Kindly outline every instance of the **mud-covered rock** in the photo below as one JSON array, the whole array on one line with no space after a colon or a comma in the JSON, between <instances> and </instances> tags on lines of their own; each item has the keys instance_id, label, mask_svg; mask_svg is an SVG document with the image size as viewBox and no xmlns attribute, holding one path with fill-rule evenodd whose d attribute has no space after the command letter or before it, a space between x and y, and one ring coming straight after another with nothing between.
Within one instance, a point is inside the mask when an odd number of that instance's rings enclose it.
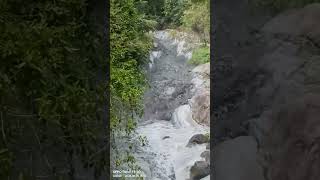
<instances>
[{"instance_id":1,"label":"mud-covered rock","mask_svg":"<svg viewBox=\"0 0 320 180\"><path fill-rule=\"evenodd\" d=\"M192 70L192 72L199 74L203 76L205 76L209 77L210 75L210 63L207 63L199 65Z\"/></svg>"},{"instance_id":2,"label":"mud-covered rock","mask_svg":"<svg viewBox=\"0 0 320 180\"><path fill-rule=\"evenodd\" d=\"M195 134L197 135L193 135L190 139L187 145L187 147L191 147L192 145L201 144L208 143L209 141L209 140L208 136L207 136L203 134Z\"/></svg>"},{"instance_id":3,"label":"mud-covered rock","mask_svg":"<svg viewBox=\"0 0 320 180\"><path fill-rule=\"evenodd\" d=\"M167 139L171 137L169 136L165 136L161 139L165 140L163 139Z\"/></svg>"},{"instance_id":4,"label":"mud-covered rock","mask_svg":"<svg viewBox=\"0 0 320 180\"><path fill-rule=\"evenodd\" d=\"M204 124L205 125L210 126L210 91L209 91L205 89L200 89L192 98L190 102L190 103L192 114L193 119L200 124Z\"/></svg>"},{"instance_id":5,"label":"mud-covered rock","mask_svg":"<svg viewBox=\"0 0 320 180\"><path fill-rule=\"evenodd\" d=\"M210 73L210 63L205 63L207 64L203 64L196 67L192 70L193 76L192 82L194 86L193 90L194 94L189 103L191 107L192 115L193 119L200 124L210 126Z\"/></svg>"},{"instance_id":6,"label":"mud-covered rock","mask_svg":"<svg viewBox=\"0 0 320 180\"><path fill-rule=\"evenodd\" d=\"M210 151L209 151L205 150L207 151L202 152L200 156L203 158L205 158L205 161L209 163L210 165Z\"/></svg>"},{"instance_id":7,"label":"mud-covered rock","mask_svg":"<svg viewBox=\"0 0 320 180\"><path fill-rule=\"evenodd\" d=\"M209 175L210 173L210 165L205 161L196 161L194 165L191 167L190 172L190 180L200 180L200 179L205 177Z\"/></svg>"}]
</instances>

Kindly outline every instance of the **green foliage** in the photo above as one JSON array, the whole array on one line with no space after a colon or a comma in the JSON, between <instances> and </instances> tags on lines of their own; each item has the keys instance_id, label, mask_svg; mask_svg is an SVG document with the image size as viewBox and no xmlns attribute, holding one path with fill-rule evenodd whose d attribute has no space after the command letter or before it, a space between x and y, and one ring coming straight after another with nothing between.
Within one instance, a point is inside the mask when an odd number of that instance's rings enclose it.
<instances>
[{"instance_id":1,"label":"green foliage","mask_svg":"<svg viewBox=\"0 0 320 180\"><path fill-rule=\"evenodd\" d=\"M164 2L166 0L138 0L136 3L137 10L142 14L144 15L144 19L146 20L147 24L152 25L153 29L152 27L153 31L156 28L161 28L162 25L163 27L164 20L164 16L163 12Z\"/></svg>"},{"instance_id":2,"label":"green foliage","mask_svg":"<svg viewBox=\"0 0 320 180\"><path fill-rule=\"evenodd\" d=\"M111 59L111 81L110 85L111 95L111 111L113 119L111 119L112 127L117 127L120 121L126 120L128 127L130 130L133 123L130 123L134 112L141 111L141 98L144 92L146 83L144 75L142 72L141 67L147 60L147 56L152 44L150 39L145 34L145 24L142 23L142 17L135 8L133 1L127 0L118 1L118 0L111 1L110 30L110 41L111 51L110 55ZM116 112L119 110L123 111L127 112Z\"/></svg>"},{"instance_id":3,"label":"green foliage","mask_svg":"<svg viewBox=\"0 0 320 180\"><path fill-rule=\"evenodd\" d=\"M209 0L194 0L188 3L190 3L190 4L186 10L185 10L182 18L183 26L184 26L199 34L202 40L207 43L208 42L210 38L209 34L210 30L210 11Z\"/></svg>"},{"instance_id":4,"label":"green foliage","mask_svg":"<svg viewBox=\"0 0 320 180\"><path fill-rule=\"evenodd\" d=\"M51 149L68 153L70 158L79 157L84 164L88 164L95 169L98 175L106 166L106 157L103 150L92 159L92 155L99 150L99 140L104 132L101 119L102 105L105 100L105 84L96 83L97 73L105 68L106 61L102 48L103 41L102 34L98 33L88 21L87 6L87 0L59 0L55 1L47 0L9 0L5 0L0 3L0 103L1 122L4 124L0 144L10 152L0 156L1 167L7 167L1 175L10 174L10 162L11 156L17 156L15 149L24 149L23 144L39 148L43 154L49 153ZM37 144L33 144L34 139L38 140ZM67 163L64 168L69 168ZM53 173L53 168L48 170Z\"/></svg>"},{"instance_id":5,"label":"green foliage","mask_svg":"<svg viewBox=\"0 0 320 180\"><path fill-rule=\"evenodd\" d=\"M163 15L163 9L165 1L166 0L141 0L137 2L137 8L140 13L148 15L150 17L159 17Z\"/></svg>"},{"instance_id":6,"label":"green foliage","mask_svg":"<svg viewBox=\"0 0 320 180\"><path fill-rule=\"evenodd\" d=\"M185 0L165 0L164 9L163 9L165 21L166 24L170 24L173 26L179 26L182 24L181 19L183 15L184 9L185 11L186 5L187 5Z\"/></svg>"},{"instance_id":7,"label":"green foliage","mask_svg":"<svg viewBox=\"0 0 320 180\"><path fill-rule=\"evenodd\" d=\"M190 64L198 65L200 64L204 64L210 62L210 48L206 46L201 46L203 47L200 47L194 50L192 54L192 58L188 61Z\"/></svg>"},{"instance_id":8,"label":"green foliage","mask_svg":"<svg viewBox=\"0 0 320 180\"><path fill-rule=\"evenodd\" d=\"M115 139L119 140L120 137L115 135L124 133L129 136L134 130L137 124L136 121L138 115L142 115L143 109L142 97L146 87L146 79L141 67L146 63L148 53L152 46L152 41L146 33L149 30L155 25L154 21L148 19L138 11L136 3L132 0L111 0L110 23L110 47L111 67L110 71L111 79L110 87L111 113L111 134ZM115 163L118 166L125 164L133 165L135 162L132 155L128 154L128 156L116 158ZM112 151L117 153L117 150Z\"/></svg>"},{"instance_id":9,"label":"green foliage","mask_svg":"<svg viewBox=\"0 0 320 180\"><path fill-rule=\"evenodd\" d=\"M315 3L319 3L320 1L320 0L249 0L249 1L254 7L263 8L268 8L273 11L276 12L291 8L297 8L302 7L308 4Z\"/></svg>"},{"instance_id":10,"label":"green foliage","mask_svg":"<svg viewBox=\"0 0 320 180\"><path fill-rule=\"evenodd\" d=\"M9 176L9 174L13 161L13 157L11 152L7 149L0 149L0 168L1 166L0 173L0 177L4 178Z\"/></svg>"}]
</instances>

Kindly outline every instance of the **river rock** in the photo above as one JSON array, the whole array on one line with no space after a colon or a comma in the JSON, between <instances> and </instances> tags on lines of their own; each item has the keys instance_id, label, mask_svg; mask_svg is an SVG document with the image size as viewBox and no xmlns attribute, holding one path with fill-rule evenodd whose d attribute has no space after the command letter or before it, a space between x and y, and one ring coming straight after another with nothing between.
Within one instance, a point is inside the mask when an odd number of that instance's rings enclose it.
<instances>
[{"instance_id":1,"label":"river rock","mask_svg":"<svg viewBox=\"0 0 320 180\"><path fill-rule=\"evenodd\" d=\"M191 82L194 86L194 87L193 91L195 92L199 89L207 89L209 92L210 88L210 63L206 63L206 64L199 65L196 67L191 71L193 74L193 80L192 78Z\"/></svg>"},{"instance_id":2,"label":"river rock","mask_svg":"<svg viewBox=\"0 0 320 180\"><path fill-rule=\"evenodd\" d=\"M163 139L167 139L171 137L169 136L165 136L161 139L165 140Z\"/></svg>"},{"instance_id":3,"label":"river rock","mask_svg":"<svg viewBox=\"0 0 320 180\"><path fill-rule=\"evenodd\" d=\"M210 74L210 63L207 63L199 65L192 70L192 72L196 73L197 74L201 74L199 75L205 76L209 78Z\"/></svg>"},{"instance_id":4,"label":"river rock","mask_svg":"<svg viewBox=\"0 0 320 180\"><path fill-rule=\"evenodd\" d=\"M189 141L187 145L187 147L191 147L192 145L199 144L207 143L209 142L209 138L205 135L201 134L195 134L197 135L193 135Z\"/></svg>"},{"instance_id":5,"label":"river rock","mask_svg":"<svg viewBox=\"0 0 320 180\"><path fill-rule=\"evenodd\" d=\"M170 96L175 92L175 88L173 87L168 87L165 92L165 95Z\"/></svg>"},{"instance_id":6,"label":"river rock","mask_svg":"<svg viewBox=\"0 0 320 180\"><path fill-rule=\"evenodd\" d=\"M204 160L210 164L210 151L209 151L205 150L207 151L202 152L200 156L206 159Z\"/></svg>"},{"instance_id":7,"label":"river rock","mask_svg":"<svg viewBox=\"0 0 320 180\"><path fill-rule=\"evenodd\" d=\"M197 93L191 98L190 103L192 114L193 119L200 124L204 124L205 125L210 126L210 91L207 89L199 89Z\"/></svg>"},{"instance_id":8,"label":"river rock","mask_svg":"<svg viewBox=\"0 0 320 180\"><path fill-rule=\"evenodd\" d=\"M171 112L161 111L163 112L158 112L157 115L157 119L162 120L167 120L167 121L171 120L172 114Z\"/></svg>"},{"instance_id":9,"label":"river rock","mask_svg":"<svg viewBox=\"0 0 320 180\"><path fill-rule=\"evenodd\" d=\"M200 179L205 177L209 175L210 173L210 165L205 161L196 161L194 165L191 167L190 172L190 180L200 180Z\"/></svg>"},{"instance_id":10,"label":"river rock","mask_svg":"<svg viewBox=\"0 0 320 180\"><path fill-rule=\"evenodd\" d=\"M171 93L172 98L177 98L177 97L186 93L188 93L188 92L190 85L191 84L177 84L178 87L176 88L172 94Z\"/></svg>"},{"instance_id":11,"label":"river rock","mask_svg":"<svg viewBox=\"0 0 320 180\"><path fill-rule=\"evenodd\" d=\"M210 63L205 63L207 64L203 64L196 67L192 70L193 76L192 83L194 86L193 90L194 94L189 103L191 107L192 115L193 119L200 124L210 126L210 77L209 79L210 73Z\"/></svg>"},{"instance_id":12,"label":"river rock","mask_svg":"<svg viewBox=\"0 0 320 180\"><path fill-rule=\"evenodd\" d=\"M301 9L295 9L287 11L281 14L274 18L265 25L262 30L265 32L269 33L278 34L282 34L294 36L302 35L307 36L312 39L318 43L320 43L320 25L319 21L320 17L320 3L313 3L315 4L310 4Z\"/></svg>"},{"instance_id":13,"label":"river rock","mask_svg":"<svg viewBox=\"0 0 320 180\"><path fill-rule=\"evenodd\" d=\"M260 166L257 161L257 144L252 136L241 136L234 139L223 142L215 147L213 151L213 157L214 159L212 163L215 169L215 180L264 180L263 172Z\"/></svg>"}]
</instances>

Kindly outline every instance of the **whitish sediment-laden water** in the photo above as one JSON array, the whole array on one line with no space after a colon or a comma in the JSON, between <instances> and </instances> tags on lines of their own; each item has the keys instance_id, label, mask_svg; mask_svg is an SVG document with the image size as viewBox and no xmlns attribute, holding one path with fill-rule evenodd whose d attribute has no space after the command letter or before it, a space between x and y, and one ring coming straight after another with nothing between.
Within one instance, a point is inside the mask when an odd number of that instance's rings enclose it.
<instances>
[{"instance_id":1,"label":"whitish sediment-laden water","mask_svg":"<svg viewBox=\"0 0 320 180\"><path fill-rule=\"evenodd\" d=\"M139 135L146 136L148 143L147 145L136 149L135 155L146 176L146 179L155 180L159 179L164 180L176 179L177 180L185 180L189 178L190 172L190 168L195 162L203 159L199 156L206 149L205 145L197 145L190 147L185 147L192 136L196 134L209 132L209 127L203 126L196 123L192 118L190 107L187 101L192 97L191 68L187 63L188 58L190 58L190 52L184 52L182 48L184 41L180 42L172 40L165 31L159 31L155 33L155 48L150 54L150 60L148 76L151 87L146 93L144 98L145 108L145 113L143 119L139 121L137 132Z\"/></svg>"}]
</instances>

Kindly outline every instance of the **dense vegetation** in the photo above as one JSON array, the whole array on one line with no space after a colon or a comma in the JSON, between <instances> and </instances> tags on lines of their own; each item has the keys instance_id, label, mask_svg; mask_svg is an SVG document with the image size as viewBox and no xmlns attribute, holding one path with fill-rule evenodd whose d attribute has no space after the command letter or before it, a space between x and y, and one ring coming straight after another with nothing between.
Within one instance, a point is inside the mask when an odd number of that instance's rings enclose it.
<instances>
[{"instance_id":1,"label":"dense vegetation","mask_svg":"<svg viewBox=\"0 0 320 180\"><path fill-rule=\"evenodd\" d=\"M209 36L210 30L210 7L209 0L194 0L190 2L189 1L187 7L184 12L183 16L181 17L182 19L183 26L188 28L197 33L205 43L208 43L210 39L210 34Z\"/></svg>"},{"instance_id":2,"label":"dense vegetation","mask_svg":"<svg viewBox=\"0 0 320 180\"><path fill-rule=\"evenodd\" d=\"M92 18L88 0L5 0L0 2L0 124L0 180L9 177L13 179L35 179L40 174L49 178L72 179L77 172L75 161L80 162L82 167L94 170L95 176L99 176L102 172L107 172L108 158L106 153L107 145L105 137L106 131L106 125L103 121L104 105L106 101L106 82L101 80L105 78L103 73L106 67L107 61L104 51L104 39ZM152 40L148 35L149 30L157 28L183 26L204 34L209 31L207 24L203 23L201 16L209 17L208 9L201 9L202 15L194 14L199 11L197 6L205 1L173 0L111 0L110 19L110 64L111 68L110 95L111 136L121 133L128 135L132 133L136 125L135 117L141 115L143 111L141 99L147 85L143 71L143 67L152 44ZM134 162L129 153L126 159L118 159L117 164Z\"/></svg>"},{"instance_id":3,"label":"dense vegetation","mask_svg":"<svg viewBox=\"0 0 320 180\"><path fill-rule=\"evenodd\" d=\"M202 46L198 48L193 51L192 57L188 62L195 65L204 64L210 62L210 51L209 47L205 46Z\"/></svg>"},{"instance_id":4,"label":"dense vegetation","mask_svg":"<svg viewBox=\"0 0 320 180\"><path fill-rule=\"evenodd\" d=\"M105 85L103 81L98 81L97 72L104 71L106 62L104 55L102 33L98 31L92 21L89 22L88 0L5 0L0 2L0 122L1 126L0 151L0 179L19 179L35 179L40 175L50 177L71 179L75 174L75 158L80 159L82 165L87 168L93 167L96 176L106 170L107 160L103 138L106 131L103 125L102 118L103 104L105 100Z\"/></svg>"},{"instance_id":5,"label":"dense vegetation","mask_svg":"<svg viewBox=\"0 0 320 180\"><path fill-rule=\"evenodd\" d=\"M189 3L183 14L182 19L183 27L185 27L190 30L191 30L197 34L200 38L203 43L203 45L195 49L192 54L192 58L190 59L189 63L196 65L203 64L209 62L210 62L210 48L206 45L210 44L210 5L208 0L195 0L187 2Z\"/></svg>"},{"instance_id":6,"label":"dense vegetation","mask_svg":"<svg viewBox=\"0 0 320 180\"><path fill-rule=\"evenodd\" d=\"M110 91L111 119L111 139L115 139L118 141L125 135L130 135L133 131L136 125L136 115L141 115L143 111L142 98L146 85L145 77L143 71L143 66L147 60L147 56L152 45L151 39L147 36L146 32L152 28L149 22L142 14L138 12L137 5L133 0L111 0L110 23L110 55L111 59L110 63L111 75ZM112 159L114 161L110 164L118 166L125 164L134 164L134 160L129 151L127 153L123 152L117 148L117 144L113 141L112 146ZM118 150L122 152L117 153ZM125 156L122 154L128 154Z\"/></svg>"}]
</instances>

